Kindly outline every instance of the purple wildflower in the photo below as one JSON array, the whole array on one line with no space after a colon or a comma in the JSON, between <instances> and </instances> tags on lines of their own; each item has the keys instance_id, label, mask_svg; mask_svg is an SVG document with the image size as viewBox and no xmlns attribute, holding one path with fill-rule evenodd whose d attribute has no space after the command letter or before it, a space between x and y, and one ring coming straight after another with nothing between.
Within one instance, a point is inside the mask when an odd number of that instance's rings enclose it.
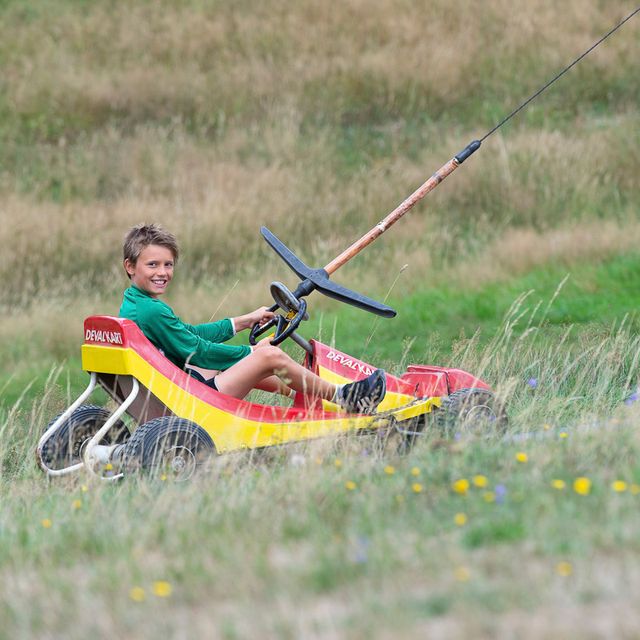
<instances>
[{"instance_id":1,"label":"purple wildflower","mask_svg":"<svg viewBox=\"0 0 640 640\"><path fill-rule=\"evenodd\" d=\"M352 561L356 564L365 564L368 560L369 555L368 553L370 545L370 539L365 536L359 536L356 540L353 546L351 557Z\"/></svg>"},{"instance_id":2,"label":"purple wildflower","mask_svg":"<svg viewBox=\"0 0 640 640\"><path fill-rule=\"evenodd\" d=\"M527 380L527 384L533 389L537 388L538 384L538 382L537 378L532 377Z\"/></svg>"},{"instance_id":3,"label":"purple wildflower","mask_svg":"<svg viewBox=\"0 0 640 640\"><path fill-rule=\"evenodd\" d=\"M505 500L508 491L504 484L497 484L494 489L495 497L495 502L498 504L503 504Z\"/></svg>"}]
</instances>

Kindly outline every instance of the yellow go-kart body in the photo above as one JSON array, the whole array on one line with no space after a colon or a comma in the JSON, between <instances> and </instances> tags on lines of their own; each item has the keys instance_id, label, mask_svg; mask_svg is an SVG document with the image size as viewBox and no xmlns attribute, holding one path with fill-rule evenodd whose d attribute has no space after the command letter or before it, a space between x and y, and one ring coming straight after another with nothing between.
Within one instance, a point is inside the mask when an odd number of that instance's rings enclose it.
<instances>
[{"instance_id":1,"label":"yellow go-kart body","mask_svg":"<svg viewBox=\"0 0 640 640\"><path fill-rule=\"evenodd\" d=\"M50 476L66 475L84 467L103 478L114 479L124 476L129 459L140 459L142 466L165 464L178 476L189 476L198 465L201 451L218 454L246 449L255 449L349 432L359 432L392 427L406 435L424 430L427 416L454 391L462 388L489 389L484 382L463 371L430 366L412 365L399 377L386 374L386 394L374 415L347 413L336 405L313 396L298 393L292 406L288 407L241 400L212 389L172 363L145 337L133 321L109 316L91 316L85 320L82 366L90 375L89 385L76 401L50 423L38 443L37 458L42 469ZM373 366L317 341L309 341L303 365L324 379L339 384L361 379L373 373ZM99 384L116 403L115 411L83 404ZM120 419L126 412L137 425L132 435ZM163 439L169 430L172 439Z\"/></svg>"},{"instance_id":2,"label":"yellow go-kart body","mask_svg":"<svg viewBox=\"0 0 640 640\"><path fill-rule=\"evenodd\" d=\"M82 347L82 369L96 374L98 382L115 400L122 402L131 392L132 380L136 380L141 390L126 410L139 424L163 415L172 415L189 420L203 428L213 440L218 453L250 448L258 448L356 430L376 428L392 420L401 422L417 418L440 404L440 397L419 398L415 393L417 389L414 381L387 375L387 393L375 415L347 414L331 403L300 394L292 407L273 406L240 400L218 392L175 366L154 347L132 321L108 316L92 316L85 321L85 341ZM311 341L313 353L306 356L305 365L323 378L335 383L345 383L365 377L374 370L368 365L316 341Z\"/></svg>"}]
</instances>

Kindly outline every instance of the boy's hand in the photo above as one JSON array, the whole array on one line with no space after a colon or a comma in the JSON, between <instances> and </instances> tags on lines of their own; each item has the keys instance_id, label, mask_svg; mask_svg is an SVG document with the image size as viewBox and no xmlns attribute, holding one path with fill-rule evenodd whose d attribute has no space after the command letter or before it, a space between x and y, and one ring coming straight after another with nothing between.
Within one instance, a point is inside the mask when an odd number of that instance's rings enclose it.
<instances>
[{"instance_id":1,"label":"boy's hand","mask_svg":"<svg viewBox=\"0 0 640 640\"><path fill-rule=\"evenodd\" d=\"M235 325L236 332L253 327L256 324L263 325L275 316L274 312L270 311L266 306L263 306L250 313L233 319L234 327Z\"/></svg>"},{"instance_id":2,"label":"boy's hand","mask_svg":"<svg viewBox=\"0 0 640 640\"><path fill-rule=\"evenodd\" d=\"M255 349L271 345L271 341L273 340L274 336L274 334L269 334L271 335L268 335L264 338L258 341L258 342L253 348Z\"/></svg>"}]
</instances>

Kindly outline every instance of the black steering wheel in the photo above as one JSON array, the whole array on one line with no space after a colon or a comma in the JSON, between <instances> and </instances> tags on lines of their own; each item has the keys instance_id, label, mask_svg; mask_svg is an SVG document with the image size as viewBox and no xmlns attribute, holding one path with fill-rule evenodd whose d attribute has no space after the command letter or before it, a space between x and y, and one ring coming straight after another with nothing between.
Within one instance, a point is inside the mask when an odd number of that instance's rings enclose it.
<instances>
[{"instance_id":1,"label":"black steering wheel","mask_svg":"<svg viewBox=\"0 0 640 640\"><path fill-rule=\"evenodd\" d=\"M286 286L279 282L272 282L271 287L271 293L276 304L269 307L269 311L283 310L286 315L278 314L263 325L255 324L252 328L249 337L249 342L252 346L257 344L258 338L275 326L275 334L270 344L276 346L292 336L302 321L308 319L306 301L295 297Z\"/></svg>"}]
</instances>

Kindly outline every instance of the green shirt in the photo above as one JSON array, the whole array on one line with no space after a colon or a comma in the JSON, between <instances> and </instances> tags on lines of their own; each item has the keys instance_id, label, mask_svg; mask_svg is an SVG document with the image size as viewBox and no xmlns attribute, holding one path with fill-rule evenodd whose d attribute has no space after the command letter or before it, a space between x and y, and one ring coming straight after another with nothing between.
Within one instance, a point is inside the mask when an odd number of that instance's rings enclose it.
<instances>
[{"instance_id":1,"label":"green shirt","mask_svg":"<svg viewBox=\"0 0 640 640\"><path fill-rule=\"evenodd\" d=\"M251 347L219 344L230 339L234 334L233 324L229 318L220 321L195 325L190 325L181 321L167 304L132 285L125 290L119 316L135 322L149 340L170 360L180 368L184 368L186 363L209 369L225 370L251 353Z\"/></svg>"}]
</instances>

